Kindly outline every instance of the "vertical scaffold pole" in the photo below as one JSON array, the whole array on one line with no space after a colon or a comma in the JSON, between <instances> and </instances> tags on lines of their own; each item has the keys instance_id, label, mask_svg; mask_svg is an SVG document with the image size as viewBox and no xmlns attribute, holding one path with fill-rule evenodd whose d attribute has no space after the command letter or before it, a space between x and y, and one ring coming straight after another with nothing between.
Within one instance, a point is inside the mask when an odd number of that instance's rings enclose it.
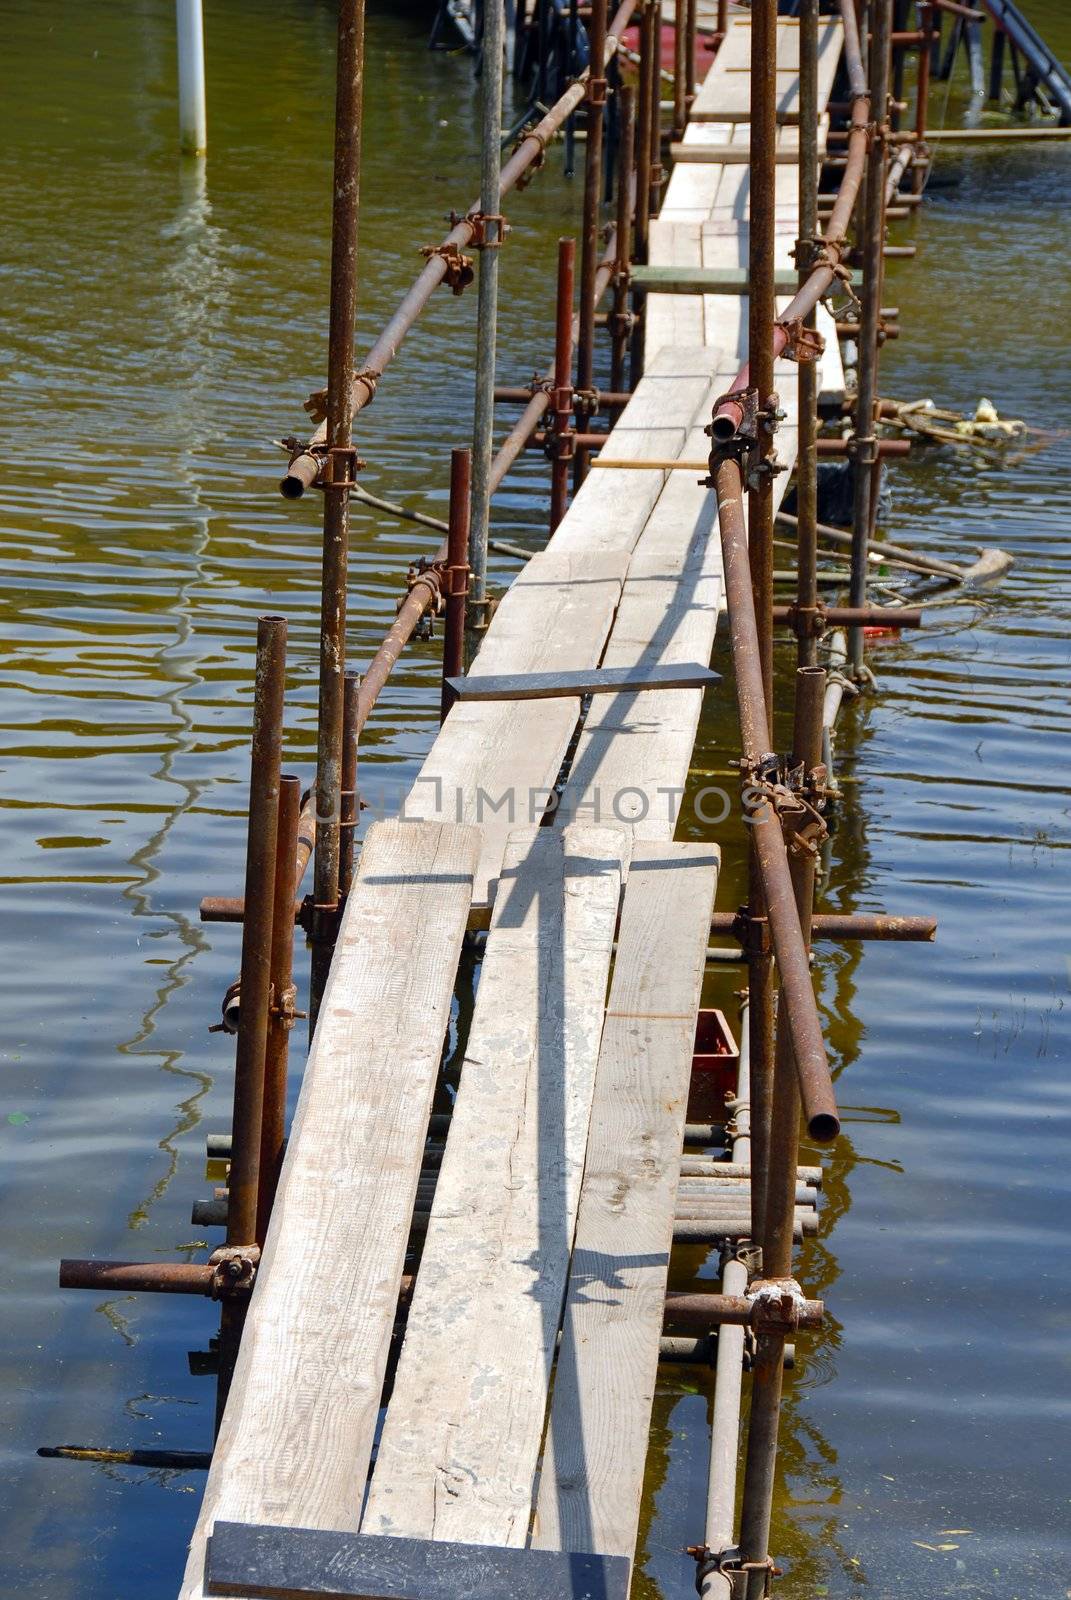
<instances>
[{"instance_id":1,"label":"vertical scaffold pole","mask_svg":"<svg viewBox=\"0 0 1071 1600\"><path fill-rule=\"evenodd\" d=\"M287 628L284 618L268 615L258 621L257 651L241 969L241 1001L236 1050L227 1239L229 1245L246 1245L255 1242L264 1096L265 1053L269 1023L270 975L279 799Z\"/></svg>"},{"instance_id":2,"label":"vertical scaffold pole","mask_svg":"<svg viewBox=\"0 0 1071 1600\"><path fill-rule=\"evenodd\" d=\"M817 660L817 638L812 624L817 616L818 595L817 572L817 428L818 362L801 360L798 366L798 453L796 466L798 534L797 588L798 666L813 666ZM801 0L799 23L800 53L800 96L799 239L796 253L801 285L805 282L817 251L818 221L818 0ZM816 328L816 313L812 311L805 321L809 330Z\"/></svg>"},{"instance_id":3,"label":"vertical scaffold pole","mask_svg":"<svg viewBox=\"0 0 1071 1600\"><path fill-rule=\"evenodd\" d=\"M571 238L560 238L558 247L554 390L551 409L551 485L550 529L552 534L564 517L567 503L572 440L573 389L572 385L574 264L575 260L575 241Z\"/></svg>"},{"instance_id":4,"label":"vertical scaffold pole","mask_svg":"<svg viewBox=\"0 0 1071 1600\"><path fill-rule=\"evenodd\" d=\"M640 264L647 262L650 211L651 125L655 110L652 106L651 81L649 66L651 53L655 48L655 9L649 2L642 10L640 24L640 50L636 144L636 178L634 246L637 260Z\"/></svg>"},{"instance_id":5,"label":"vertical scaffold pole","mask_svg":"<svg viewBox=\"0 0 1071 1600\"><path fill-rule=\"evenodd\" d=\"M629 336L628 288L632 241L633 195L633 173L635 138L635 94L632 86L623 86L618 92L620 114L616 201L616 256L613 286L611 377L611 390L619 394L624 388Z\"/></svg>"},{"instance_id":6,"label":"vertical scaffold pole","mask_svg":"<svg viewBox=\"0 0 1071 1600\"><path fill-rule=\"evenodd\" d=\"M761 461L749 494L749 557L762 677L769 727L773 729L772 677L773 517L772 474L762 468L773 450L773 343L776 306L774 289L777 0L756 0L752 7L750 136L749 309L749 381L765 419L760 444ZM749 907L753 920L748 963L752 1138L752 1224L756 1238L762 1237L773 1069L773 965L764 933L765 901L753 829L749 857Z\"/></svg>"},{"instance_id":7,"label":"vertical scaffold pole","mask_svg":"<svg viewBox=\"0 0 1071 1600\"><path fill-rule=\"evenodd\" d=\"M204 43L202 0L176 0L180 143L184 153L198 155L205 153L207 146Z\"/></svg>"},{"instance_id":8,"label":"vertical scaffold pole","mask_svg":"<svg viewBox=\"0 0 1071 1600\"><path fill-rule=\"evenodd\" d=\"M867 599L867 569L872 517L880 465L876 433L880 310L883 284L888 95L892 0L874 0L869 71L875 132L867 156L863 258L863 284L860 320L857 399L853 448L853 539L851 555L850 605L863 608ZM864 670L864 627L856 625L849 630L849 668L859 678Z\"/></svg>"},{"instance_id":9,"label":"vertical scaffold pole","mask_svg":"<svg viewBox=\"0 0 1071 1600\"><path fill-rule=\"evenodd\" d=\"M343 750L341 772L340 813L339 884L339 903L341 908L351 888L354 862L356 829L359 821L359 799L357 785L358 751L358 725L360 677L358 673L349 671L345 674L343 696Z\"/></svg>"},{"instance_id":10,"label":"vertical scaffold pole","mask_svg":"<svg viewBox=\"0 0 1071 1600\"><path fill-rule=\"evenodd\" d=\"M486 624L487 581L486 576L491 491L490 482L493 426L498 304L499 249L502 241L501 204L501 152L504 22L503 0L485 0L481 88L482 123L480 208L483 215L480 238L475 395L471 482L471 509L469 544L470 593L468 603L468 649L471 660Z\"/></svg>"},{"instance_id":11,"label":"vertical scaffold pole","mask_svg":"<svg viewBox=\"0 0 1071 1600\"><path fill-rule=\"evenodd\" d=\"M674 13L674 71L673 94L673 139L682 139L685 125L687 104L687 28L688 0L675 0Z\"/></svg>"},{"instance_id":12,"label":"vertical scaffold pole","mask_svg":"<svg viewBox=\"0 0 1071 1600\"><path fill-rule=\"evenodd\" d=\"M338 914L346 612L350 491L357 465L352 434L362 93L364 69L364 0L339 0L338 16L327 413L326 461L323 475L324 507L319 679L319 717L316 786L316 841L314 866L310 1027L313 1031L332 954Z\"/></svg>"},{"instance_id":13,"label":"vertical scaffold pole","mask_svg":"<svg viewBox=\"0 0 1071 1600\"><path fill-rule=\"evenodd\" d=\"M648 206L649 216L653 216L660 206L663 171L661 161L662 147L661 93L662 77L661 54L661 39L662 27L661 8L660 3L653 8L652 23L652 46L649 61L651 80L651 104L649 196Z\"/></svg>"},{"instance_id":14,"label":"vertical scaffold pole","mask_svg":"<svg viewBox=\"0 0 1071 1600\"><path fill-rule=\"evenodd\" d=\"M920 7L920 24L924 38L919 50L915 124L916 140L919 144L924 141L927 128L930 85L934 51L934 42L937 37L937 30L935 26L935 8L931 0L922 0ZM912 171L912 185L914 193L921 193L925 183L926 172L924 163L920 159L920 152L916 150Z\"/></svg>"},{"instance_id":15,"label":"vertical scaffold pole","mask_svg":"<svg viewBox=\"0 0 1071 1600\"><path fill-rule=\"evenodd\" d=\"M696 62L697 16L698 0L686 0L686 37L685 86L686 112L690 111L696 92Z\"/></svg>"},{"instance_id":16,"label":"vertical scaffold pole","mask_svg":"<svg viewBox=\"0 0 1071 1600\"><path fill-rule=\"evenodd\" d=\"M292 981L296 861L301 805L301 781L294 775L283 775L280 780L276 840L270 961L271 1000L266 1041L256 1231L256 1244L263 1246L280 1173L284 1146L288 1072L288 1045L295 1014L295 994Z\"/></svg>"},{"instance_id":17,"label":"vertical scaffold pole","mask_svg":"<svg viewBox=\"0 0 1071 1600\"><path fill-rule=\"evenodd\" d=\"M648 1L640 13L640 56L636 134L634 224L634 250L636 262L642 264L648 261L651 208L652 128L659 127L658 90L657 81L653 85L650 68L652 55L657 56L659 19L656 5ZM634 293L631 306L633 318L630 346L629 386L635 389L643 373L643 325L645 317L645 298Z\"/></svg>"},{"instance_id":18,"label":"vertical scaffold pole","mask_svg":"<svg viewBox=\"0 0 1071 1600\"><path fill-rule=\"evenodd\" d=\"M586 94L587 122L577 349L576 418L579 431L585 432L594 409L593 403L595 327L595 283L600 251L599 224L603 184L603 137L607 87L604 63L607 27L607 0L592 0L589 28L589 74ZM586 475L588 452L578 447L574 457L574 489L579 487Z\"/></svg>"},{"instance_id":19,"label":"vertical scaffold pole","mask_svg":"<svg viewBox=\"0 0 1071 1600\"><path fill-rule=\"evenodd\" d=\"M745 1563L755 1563L748 1575L747 1600L761 1600L768 1587L769 1539L777 1455L785 1342L784 1333L759 1333L752 1369L752 1383L741 1517L740 1550ZM764 1280L791 1279L800 1106L797 1071L785 1016L778 1031L765 1219L762 1241L762 1276ZM823 707L826 676L824 668L803 668L797 671L793 761L809 773L821 760ZM790 871L805 944L810 942L815 855L803 850L790 852ZM804 823L807 815L801 806L799 813L786 815L786 827L793 828L793 817Z\"/></svg>"},{"instance_id":20,"label":"vertical scaffold pole","mask_svg":"<svg viewBox=\"0 0 1071 1600\"><path fill-rule=\"evenodd\" d=\"M440 710L441 723L445 720L457 695L444 680L464 672L465 617L469 574L468 567L471 451L456 447L451 453L451 469L446 573L443 660L443 679Z\"/></svg>"}]
</instances>

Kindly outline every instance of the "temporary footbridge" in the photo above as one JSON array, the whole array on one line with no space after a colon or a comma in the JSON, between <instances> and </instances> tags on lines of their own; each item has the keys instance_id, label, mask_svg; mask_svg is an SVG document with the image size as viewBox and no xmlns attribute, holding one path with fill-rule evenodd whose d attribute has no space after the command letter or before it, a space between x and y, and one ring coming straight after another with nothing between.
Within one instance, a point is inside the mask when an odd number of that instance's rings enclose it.
<instances>
[{"instance_id":1,"label":"temporary footbridge","mask_svg":"<svg viewBox=\"0 0 1071 1600\"><path fill-rule=\"evenodd\" d=\"M205 918L243 923L242 971L223 1008L238 1045L227 1188L198 1215L226 1226L226 1243L202 1264L63 1263L64 1284L208 1294L222 1301L218 1430L181 1596L622 1596L633 1578L657 1364L717 1344L707 1519L694 1535L700 1593L757 1596L771 1584L771 1502L786 1343L821 1335L823 1308L797 1279L794 1245L816 1229L821 1169L799 1165L799 1131L831 1144L840 1126L808 963L812 938L932 938L925 918L824 917L812 909L835 707L864 673L863 626L917 626L918 612L868 604L867 577L880 461L902 445L879 438L876 380L887 206L910 209L924 175L925 94L936 5L926 5L916 127L908 132L886 118L889 80L910 45L893 32L892 0L871 0L869 41L861 42L854 0L778 18L776 3L674 7L672 126L663 127L661 7L592 0L587 70L498 163L502 6L484 5L484 173L482 198L455 222L358 371L352 357L363 20L361 0L340 0L329 386L309 407L324 422L310 441L292 441L285 493L322 487L325 511L319 760L312 797L280 770L285 622L261 621L245 897L204 902ZM345 671L347 510L362 489L352 431L421 309L443 282L460 292L474 275L468 248L480 252L475 447L454 452L448 537L432 560L415 564L391 631L361 679ZM530 178L558 130L586 116L586 181L575 316L573 241L560 245L555 363L528 391L494 390L494 308L505 196ZM370 824L357 851L359 735L403 647L428 611L444 612L444 719L399 817ZM750 899L744 910L717 911L718 827L677 839L718 625L726 610L740 723L742 804L750 826ZM551 536L493 607L487 589L488 503L510 466L534 440L552 463ZM854 464L849 604L818 598L817 458L829 443ZM312 942L314 1031L292 1128L284 1128L296 893L315 852L314 887L297 912ZM726 953L747 965L741 1048L702 1008L705 970ZM791 751L777 755L771 713L774 627L796 637ZM773 521L791 477L796 491L797 571L792 603L774 606ZM721 1250L720 1292L671 1293L668 1276L674 1243ZM605 296L613 388L594 392L595 307ZM455 1006L463 947L483 943L474 1005ZM855 392L847 395L836 324L847 316L859 358ZM818 409L856 418L853 440L818 440ZM494 400L524 408L496 455L490 441ZM607 156L616 173L608 240L599 231ZM750 1423L740 1443L746 1350ZM625 48L639 70L623 82L617 59Z\"/></svg>"}]
</instances>

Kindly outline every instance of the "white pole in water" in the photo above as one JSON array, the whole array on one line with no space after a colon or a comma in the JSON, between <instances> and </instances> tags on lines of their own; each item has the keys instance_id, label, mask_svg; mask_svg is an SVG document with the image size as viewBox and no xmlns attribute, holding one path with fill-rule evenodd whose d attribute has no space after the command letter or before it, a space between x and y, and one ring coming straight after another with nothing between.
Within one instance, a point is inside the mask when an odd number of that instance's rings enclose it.
<instances>
[{"instance_id":1,"label":"white pole in water","mask_svg":"<svg viewBox=\"0 0 1071 1600\"><path fill-rule=\"evenodd\" d=\"M207 137L202 0L176 0L176 11L178 55L179 104L181 147L186 154L203 154L207 147Z\"/></svg>"}]
</instances>

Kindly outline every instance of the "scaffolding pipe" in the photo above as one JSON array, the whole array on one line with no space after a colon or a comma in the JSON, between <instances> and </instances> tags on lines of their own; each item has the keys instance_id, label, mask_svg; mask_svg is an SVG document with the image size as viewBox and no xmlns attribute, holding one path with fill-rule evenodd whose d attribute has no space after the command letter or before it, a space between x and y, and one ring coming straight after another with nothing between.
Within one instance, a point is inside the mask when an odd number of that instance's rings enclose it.
<instances>
[{"instance_id":1,"label":"scaffolding pipe","mask_svg":"<svg viewBox=\"0 0 1071 1600\"><path fill-rule=\"evenodd\" d=\"M717 1555L735 1546L735 1509L745 1334L743 1327L725 1326L719 1329L716 1360L704 1539L707 1549ZM748 1049L749 1028L748 1003L744 1002L741 1019L741 1051L737 1079L736 1134L732 1143L732 1162L751 1168L750 1109L747 1100L750 1072ZM721 1293L736 1296L744 1294L748 1284L748 1266L733 1256L722 1265ZM703 1575L698 1586L702 1600L732 1600L732 1579L715 1569Z\"/></svg>"},{"instance_id":2,"label":"scaffolding pipe","mask_svg":"<svg viewBox=\"0 0 1071 1600\"><path fill-rule=\"evenodd\" d=\"M754 1360L741 1516L740 1547L744 1563L751 1564L747 1584L747 1600L761 1600L768 1587L764 1564L768 1555L781 1405L785 1340L784 1331L759 1331ZM783 1004L777 1031L770 1152L762 1254L762 1276L767 1282L792 1282L793 1249L796 1227L795 1195L801 1101L790 1006ZM792 765L807 775L820 765L822 747L822 713L825 685L825 669L807 666L797 670ZM794 850L790 857L792 889L804 943L810 942L816 857L812 849ZM807 835L810 816L802 809L784 814L786 836Z\"/></svg>"},{"instance_id":3,"label":"scaffolding pipe","mask_svg":"<svg viewBox=\"0 0 1071 1600\"><path fill-rule=\"evenodd\" d=\"M255 1238L257 1245L263 1245L279 1179L285 1143L289 1037L295 1018L295 996L292 980L294 935L293 884L301 798L300 780L291 774L280 777L275 854L269 978L271 998L265 1048Z\"/></svg>"},{"instance_id":4,"label":"scaffolding pipe","mask_svg":"<svg viewBox=\"0 0 1071 1600\"><path fill-rule=\"evenodd\" d=\"M883 278L887 150L885 122L888 94L892 0L874 0L870 63L871 100L876 124L867 159L863 252L863 287L858 350L857 400L853 449L853 539L851 555L850 605L861 608L866 605L868 549L880 472L876 439L880 312ZM864 663L864 630L860 624L849 628L849 669L856 678L862 675Z\"/></svg>"},{"instance_id":5,"label":"scaffolding pipe","mask_svg":"<svg viewBox=\"0 0 1071 1600\"><path fill-rule=\"evenodd\" d=\"M775 422L773 327L776 315L775 283L776 205L777 0L754 0L751 16L750 99L748 382L756 391L760 419L756 470L749 474L747 553L758 672L757 690L766 723L773 725L773 476L770 468ZM750 1096L755 1177L750 1190L754 1237L762 1237L771 1108L774 1030L773 1017L774 991L770 952L761 943L748 950ZM749 832L748 868L749 904L758 918L767 915L767 881L762 859L769 825L758 822ZM772 749L768 738L761 754Z\"/></svg>"},{"instance_id":6,"label":"scaffolding pipe","mask_svg":"<svg viewBox=\"0 0 1071 1600\"><path fill-rule=\"evenodd\" d=\"M494 419L494 390L497 334L499 260L503 226L501 216L501 159L504 23L504 0L484 0L481 82L482 123L480 208L482 219L479 237L480 260L477 315L474 417L471 475L471 510L468 553L470 642L486 624L486 574L491 492L490 478Z\"/></svg>"},{"instance_id":7,"label":"scaffolding pipe","mask_svg":"<svg viewBox=\"0 0 1071 1600\"><path fill-rule=\"evenodd\" d=\"M817 658L817 636L806 620L818 613L818 549L817 510L818 462L817 436L818 365L813 361L798 362L798 445L796 469L798 533L796 605L797 615L797 660L800 667L815 665ZM818 0L801 0L799 23L800 78L799 165L799 236L796 261L800 271L800 287L804 286L819 246L818 211ZM803 320L807 330L816 330L816 311L811 310Z\"/></svg>"},{"instance_id":8,"label":"scaffolding pipe","mask_svg":"<svg viewBox=\"0 0 1071 1600\"><path fill-rule=\"evenodd\" d=\"M328 368L320 635L318 739L316 779L316 839L314 868L310 1026L313 1030L333 950L339 895L345 640L349 528L349 487L356 475L357 459L352 444L353 347L356 315L359 196L364 49L364 0L341 0L338 12Z\"/></svg>"},{"instance_id":9,"label":"scaffolding pipe","mask_svg":"<svg viewBox=\"0 0 1071 1600\"><path fill-rule=\"evenodd\" d=\"M267 616L259 619L251 768L241 972L242 1006L237 1038L233 1103L233 1145L230 1183L234 1202L228 1225L227 1244L246 1245L255 1242L264 1096L265 1056L269 1018L272 930L278 821L287 626L283 617Z\"/></svg>"},{"instance_id":10,"label":"scaffolding pipe","mask_svg":"<svg viewBox=\"0 0 1071 1600\"><path fill-rule=\"evenodd\" d=\"M801 288L773 327L773 355L775 359L786 351L792 338L792 324L815 309L844 270L843 261L849 252L848 233L864 177L870 137L870 95L862 59L854 0L837 0L844 31L844 56L851 94L851 115L846 162L834 207L823 234L820 263L809 274L805 285ZM738 431L744 419L743 398L752 384L750 365L745 363L714 414L712 425L714 443L727 444Z\"/></svg>"},{"instance_id":11,"label":"scaffolding pipe","mask_svg":"<svg viewBox=\"0 0 1071 1600\"><path fill-rule=\"evenodd\" d=\"M577 429L584 431L593 412L596 278L599 258L599 225L603 185L603 140L607 82L603 69L595 72L593 64L604 61L606 52L607 0L592 0L589 28L589 53L593 68L588 77L586 89L587 120L578 317L576 394L575 399ZM579 489L587 470L587 452L578 448L573 458L573 488Z\"/></svg>"},{"instance_id":12,"label":"scaffolding pipe","mask_svg":"<svg viewBox=\"0 0 1071 1600\"><path fill-rule=\"evenodd\" d=\"M808 956L793 892L786 847L768 785L754 781L770 757L772 742L763 686L756 620L747 560L747 531L743 511L743 481L739 462L727 457L716 464L715 478L733 661L742 743L745 813L750 824L756 875L783 991L782 1003L793 1044L801 1096L811 1137L822 1143L833 1140L839 1130L839 1120L810 972ZM755 1144L754 1065L752 1061L752 1163L757 1176L766 1173ZM754 1203L758 1177L752 1186Z\"/></svg>"},{"instance_id":13,"label":"scaffolding pipe","mask_svg":"<svg viewBox=\"0 0 1071 1600\"><path fill-rule=\"evenodd\" d=\"M477 231L480 204L477 200L429 255L425 266L366 355L363 368L353 376L352 399L354 417L372 402L382 375L437 288L446 279L450 257L470 245ZM500 172L500 195L510 193L531 169L542 163L547 145L584 99L589 68L585 70L538 123L527 131ZM322 423L307 444L296 451L280 484L280 491L286 498L298 498L318 480L322 465L322 448L328 434ZM621 35L628 24L637 0L624 0L615 14L605 43L604 64L618 51ZM307 404L315 415L319 397L315 395Z\"/></svg>"}]
</instances>

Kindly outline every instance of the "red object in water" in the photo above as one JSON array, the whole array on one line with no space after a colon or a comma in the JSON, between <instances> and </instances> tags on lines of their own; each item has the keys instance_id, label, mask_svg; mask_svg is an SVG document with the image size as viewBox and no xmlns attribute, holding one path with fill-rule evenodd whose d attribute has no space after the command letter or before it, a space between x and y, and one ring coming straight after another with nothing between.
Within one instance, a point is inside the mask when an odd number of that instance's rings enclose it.
<instances>
[{"instance_id":1,"label":"red object in water","mask_svg":"<svg viewBox=\"0 0 1071 1600\"><path fill-rule=\"evenodd\" d=\"M727 1098L736 1095L739 1060L739 1048L723 1013L715 1008L704 1008L698 1012L687 1114L688 1121L719 1122L724 1118Z\"/></svg>"},{"instance_id":2,"label":"red object in water","mask_svg":"<svg viewBox=\"0 0 1071 1600\"><path fill-rule=\"evenodd\" d=\"M883 641L893 642L900 641L902 634L902 630L894 627L878 626L864 626L863 631L864 639L872 643L879 643Z\"/></svg>"},{"instance_id":3,"label":"red object in water","mask_svg":"<svg viewBox=\"0 0 1071 1600\"><path fill-rule=\"evenodd\" d=\"M697 33L694 44L695 79L697 84L702 82L713 60L710 45L710 36ZM672 25L663 22L660 37L661 66L672 75L675 69L675 31ZM636 53L640 50L640 29L634 25L626 29L623 39L626 48ZM663 85L663 99L670 99L668 83Z\"/></svg>"}]
</instances>

